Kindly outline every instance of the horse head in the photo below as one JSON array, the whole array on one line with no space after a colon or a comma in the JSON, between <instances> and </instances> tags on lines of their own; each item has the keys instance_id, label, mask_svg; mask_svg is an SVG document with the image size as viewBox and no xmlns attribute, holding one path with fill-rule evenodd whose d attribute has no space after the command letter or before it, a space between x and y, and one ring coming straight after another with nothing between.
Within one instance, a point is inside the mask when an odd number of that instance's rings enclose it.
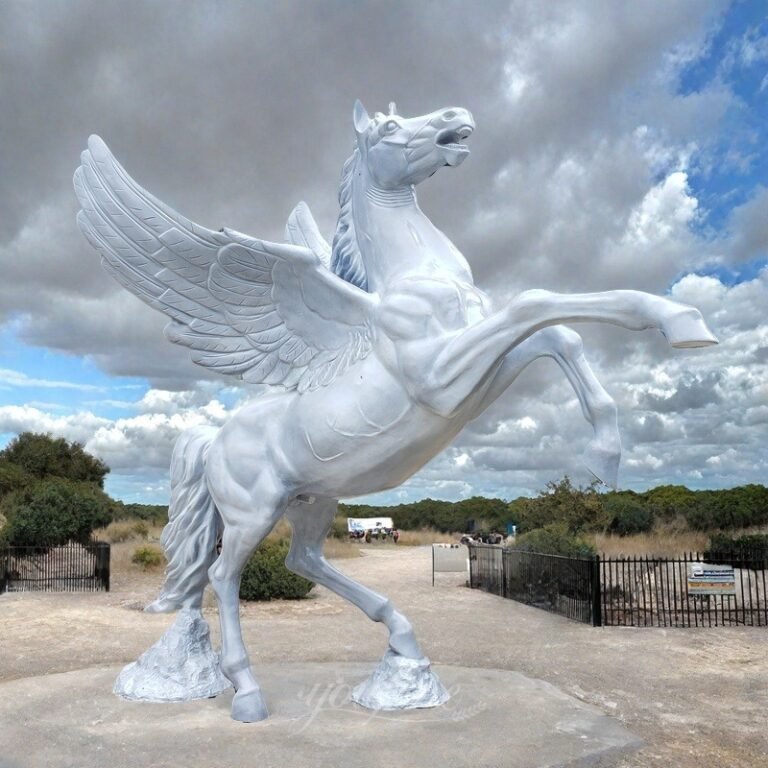
<instances>
[{"instance_id":1,"label":"horse head","mask_svg":"<svg viewBox=\"0 0 768 768\"><path fill-rule=\"evenodd\" d=\"M457 166L469 155L469 150L463 142L474 131L474 121L470 112L464 108L451 107L439 110L423 116L406 119L396 114L394 103L390 104L389 114L376 113L372 119L359 99L355 104L353 118L359 151L374 183L384 189L395 189L417 184L432 175L443 166Z\"/></svg>"}]
</instances>

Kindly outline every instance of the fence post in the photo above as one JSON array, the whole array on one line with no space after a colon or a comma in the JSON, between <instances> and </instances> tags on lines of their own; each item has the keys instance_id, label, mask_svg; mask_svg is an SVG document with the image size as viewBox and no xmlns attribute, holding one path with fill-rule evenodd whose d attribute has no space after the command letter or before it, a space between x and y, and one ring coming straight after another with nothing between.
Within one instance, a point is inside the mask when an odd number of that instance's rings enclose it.
<instances>
[{"instance_id":1,"label":"fence post","mask_svg":"<svg viewBox=\"0 0 768 768\"><path fill-rule=\"evenodd\" d=\"M602 627L601 594L601 560L599 555L595 555L591 563L592 579L592 625L598 627Z\"/></svg>"},{"instance_id":2,"label":"fence post","mask_svg":"<svg viewBox=\"0 0 768 768\"><path fill-rule=\"evenodd\" d=\"M10 561L10 549L0 550L0 594L3 594L6 590L7 585L8 573L10 566L9 559Z\"/></svg>"},{"instance_id":3,"label":"fence post","mask_svg":"<svg viewBox=\"0 0 768 768\"><path fill-rule=\"evenodd\" d=\"M111 545L108 543L106 543L104 555L105 561L105 577L104 581L105 587L105 591L110 592L111 562Z\"/></svg>"},{"instance_id":4,"label":"fence post","mask_svg":"<svg viewBox=\"0 0 768 768\"><path fill-rule=\"evenodd\" d=\"M97 568L97 574L101 585L108 593L110 590L110 572L111 548L109 543L103 542L98 542L95 549Z\"/></svg>"},{"instance_id":5,"label":"fence post","mask_svg":"<svg viewBox=\"0 0 768 768\"><path fill-rule=\"evenodd\" d=\"M508 561L506 549L502 548L501 550L502 568L502 586L501 593L504 598L508 598L508 591L507 587L508 581Z\"/></svg>"}]
</instances>

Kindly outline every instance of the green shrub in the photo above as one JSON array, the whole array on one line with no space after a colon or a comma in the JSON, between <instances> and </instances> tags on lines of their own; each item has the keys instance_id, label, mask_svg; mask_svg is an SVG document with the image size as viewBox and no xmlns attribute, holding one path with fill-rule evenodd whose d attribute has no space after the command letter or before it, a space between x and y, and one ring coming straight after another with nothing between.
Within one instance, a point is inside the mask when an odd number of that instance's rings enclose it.
<instances>
[{"instance_id":1,"label":"green shrub","mask_svg":"<svg viewBox=\"0 0 768 768\"><path fill-rule=\"evenodd\" d=\"M328 536L340 540L347 540L349 537L348 527L346 517L343 518L339 517L335 517L331 525Z\"/></svg>"},{"instance_id":2,"label":"green shrub","mask_svg":"<svg viewBox=\"0 0 768 768\"><path fill-rule=\"evenodd\" d=\"M646 532L653 528L654 516L652 509L632 499L617 494L606 497L603 503L609 518L611 519L609 530L622 536Z\"/></svg>"},{"instance_id":3,"label":"green shrub","mask_svg":"<svg viewBox=\"0 0 768 768\"><path fill-rule=\"evenodd\" d=\"M243 572L239 594L241 599L248 600L297 599L305 597L314 585L312 582L292 572L286 567L284 562L290 546L286 540L280 541L264 541L247 563Z\"/></svg>"},{"instance_id":4,"label":"green shrub","mask_svg":"<svg viewBox=\"0 0 768 768\"><path fill-rule=\"evenodd\" d=\"M155 546L148 545L137 548L131 559L132 563L139 566L144 570L150 570L159 566L166 562L163 552Z\"/></svg>"},{"instance_id":5,"label":"green shrub","mask_svg":"<svg viewBox=\"0 0 768 768\"><path fill-rule=\"evenodd\" d=\"M0 460L0 498L12 492L28 486L34 479L20 467L8 461Z\"/></svg>"},{"instance_id":6,"label":"green shrub","mask_svg":"<svg viewBox=\"0 0 768 768\"><path fill-rule=\"evenodd\" d=\"M63 438L54 438L50 435L25 432L13 439L9 445L0 452L0 459L15 465L31 476L41 479L53 476L68 479L75 482L90 482L102 487L104 478L110 469L103 462L85 451L82 445L76 442L71 443Z\"/></svg>"},{"instance_id":7,"label":"green shrub","mask_svg":"<svg viewBox=\"0 0 768 768\"><path fill-rule=\"evenodd\" d=\"M596 554L595 548L590 544L568 530L567 526L561 523L554 523L517 536L515 540L514 548L520 550L550 554L587 557Z\"/></svg>"},{"instance_id":8,"label":"green shrub","mask_svg":"<svg viewBox=\"0 0 768 768\"><path fill-rule=\"evenodd\" d=\"M697 491L695 504L686 510L686 518L690 527L699 530L726 529L730 530L768 524L768 489L755 484L716 491Z\"/></svg>"},{"instance_id":9,"label":"green shrub","mask_svg":"<svg viewBox=\"0 0 768 768\"><path fill-rule=\"evenodd\" d=\"M76 483L60 478L48 478L11 493L4 497L0 506L0 513L8 520L0 533L3 545L12 546L34 546L39 547L60 545L71 541L83 544L87 543L94 529L106 525L110 519L110 498L93 483Z\"/></svg>"},{"instance_id":10,"label":"green shrub","mask_svg":"<svg viewBox=\"0 0 768 768\"><path fill-rule=\"evenodd\" d=\"M672 521L676 518L681 516L685 517L690 509L696 506L697 492L691 490L684 486L664 485L649 490L640 495L643 503L654 511L655 517L661 520Z\"/></svg>"},{"instance_id":11,"label":"green shrub","mask_svg":"<svg viewBox=\"0 0 768 768\"><path fill-rule=\"evenodd\" d=\"M768 558L768 534L755 534L736 537L723 534L715 534L710 537L709 550L705 555L710 562L750 561L757 568L761 562L764 569Z\"/></svg>"},{"instance_id":12,"label":"green shrub","mask_svg":"<svg viewBox=\"0 0 768 768\"><path fill-rule=\"evenodd\" d=\"M564 526L570 533L575 534L590 531L605 531L610 523L610 517L603 504L602 496L597 490L597 482L585 487L575 487L567 476L557 482L549 482L544 490L536 498L519 500L515 503L514 514L522 533L555 525Z\"/></svg>"}]
</instances>

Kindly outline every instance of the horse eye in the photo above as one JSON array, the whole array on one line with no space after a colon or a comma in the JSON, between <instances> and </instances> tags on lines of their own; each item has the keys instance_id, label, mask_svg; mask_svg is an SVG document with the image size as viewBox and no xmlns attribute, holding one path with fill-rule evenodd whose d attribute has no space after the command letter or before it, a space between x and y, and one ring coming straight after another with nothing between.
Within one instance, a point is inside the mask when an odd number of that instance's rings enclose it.
<instances>
[{"instance_id":1,"label":"horse eye","mask_svg":"<svg viewBox=\"0 0 768 768\"><path fill-rule=\"evenodd\" d=\"M395 121L388 121L385 125L385 129L387 133L391 133L397 130L399 127L398 123Z\"/></svg>"}]
</instances>

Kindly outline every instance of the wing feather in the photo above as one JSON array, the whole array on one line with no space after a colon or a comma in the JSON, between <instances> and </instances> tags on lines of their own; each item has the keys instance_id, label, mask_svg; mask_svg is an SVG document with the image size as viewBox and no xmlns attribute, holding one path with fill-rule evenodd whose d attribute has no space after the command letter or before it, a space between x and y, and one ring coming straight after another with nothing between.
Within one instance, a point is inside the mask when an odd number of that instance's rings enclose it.
<instances>
[{"instance_id":1,"label":"wing feather","mask_svg":"<svg viewBox=\"0 0 768 768\"><path fill-rule=\"evenodd\" d=\"M286 240L294 245L303 246L312 251L326 268L330 270L331 258L331 248L320 232L307 204L303 201L298 203L290 215L286 225Z\"/></svg>"},{"instance_id":2,"label":"wing feather","mask_svg":"<svg viewBox=\"0 0 768 768\"><path fill-rule=\"evenodd\" d=\"M271 243L229 229L214 232L194 223L153 197L130 177L99 138L92 136L73 179L81 208L76 221L89 243L102 254L103 267L124 287L172 319L164 330L168 339L191 348L193 361L216 372L237 376L248 382L272 384L303 391L328 384L371 352L374 339L373 314L379 299L344 281L329 270L330 248L321 235L307 206L300 202L289 218L285 231L290 244Z\"/></svg>"}]
</instances>

